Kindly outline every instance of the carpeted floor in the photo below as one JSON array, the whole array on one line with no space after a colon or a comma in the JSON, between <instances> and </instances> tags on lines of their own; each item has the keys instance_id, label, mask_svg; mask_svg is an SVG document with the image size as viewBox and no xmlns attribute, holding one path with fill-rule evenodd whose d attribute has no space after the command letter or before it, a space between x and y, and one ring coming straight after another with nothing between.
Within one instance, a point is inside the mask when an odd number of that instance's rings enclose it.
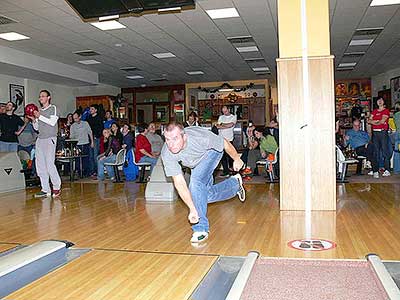
<instances>
[{"instance_id":1,"label":"carpeted floor","mask_svg":"<svg viewBox=\"0 0 400 300\"><path fill-rule=\"evenodd\" d=\"M301 299L314 300L328 299L343 300L383 300L388 298L382 286L368 262L364 261L320 260L286 259L262 258L257 260L241 298L243 300L297 300Z\"/></svg>"}]
</instances>

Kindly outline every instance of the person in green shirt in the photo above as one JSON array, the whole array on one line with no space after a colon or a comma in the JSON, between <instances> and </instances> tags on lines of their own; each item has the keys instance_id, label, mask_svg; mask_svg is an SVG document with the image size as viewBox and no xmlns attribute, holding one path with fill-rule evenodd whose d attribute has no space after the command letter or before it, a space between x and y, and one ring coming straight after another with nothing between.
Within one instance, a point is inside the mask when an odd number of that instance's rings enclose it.
<instances>
[{"instance_id":1,"label":"person in green shirt","mask_svg":"<svg viewBox=\"0 0 400 300\"><path fill-rule=\"evenodd\" d=\"M277 143L275 139L272 135L268 135L264 136L264 132L263 134L264 128L262 127L257 127L254 132L254 134L259 141L260 149L261 156L264 158L268 158L268 154L274 154L278 147Z\"/></svg>"}]
</instances>

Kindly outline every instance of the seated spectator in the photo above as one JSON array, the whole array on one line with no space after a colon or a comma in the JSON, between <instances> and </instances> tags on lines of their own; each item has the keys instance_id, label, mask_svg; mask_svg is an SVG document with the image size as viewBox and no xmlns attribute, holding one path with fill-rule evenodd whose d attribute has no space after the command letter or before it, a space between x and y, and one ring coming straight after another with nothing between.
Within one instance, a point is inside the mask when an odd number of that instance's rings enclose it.
<instances>
[{"instance_id":1,"label":"seated spectator","mask_svg":"<svg viewBox=\"0 0 400 300\"><path fill-rule=\"evenodd\" d=\"M97 159L98 168L97 173L97 179L101 180L101 181L105 179L104 169L105 165L105 163L111 163L115 162L116 158L116 155L121 148L121 147L116 137L113 136L110 129L104 129L103 132L104 140L107 141L108 146L104 153L100 154ZM106 166L107 170L107 173L110 179L110 180L114 180L115 178L114 170L112 166Z\"/></svg>"},{"instance_id":2,"label":"seated spectator","mask_svg":"<svg viewBox=\"0 0 400 300\"><path fill-rule=\"evenodd\" d=\"M264 134L265 136L269 134L273 136L274 137L277 144L279 145L279 132L278 123L276 117L270 121L269 125L266 129L266 133L265 131Z\"/></svg>"},{"instance_id":3,"label":"seated spectator","mask_svg":"<svg viewBox=\"0 0 400 300\"><path fill-rule=\"evenodd\" d=\"M183 125L185 127L195 126L199 126L197 113L193 111L188 115L188 118Z\"/></svg>"},{"instance_id":4,"label":"seated spectator","mask_svg":"<svg viewBox=\"0 0 400 300\"><path fill-rule=\"evenodd\" d=\"M260 154L259 148L259 144L254 134L255 127L253 123L250 121L245 133L246 143L246 148L243 153L241 157L242 161L246 164L246 168L243 170L242 174L247 175L253 174L256 175L258 174L257 168L252 168L248 166L248 159L249 155L252 156L251 160L254 160L254 157L258 157L259 152ZM250 178L245 177L246 180L249 180Z\"/></svg>"},{"instance_id":5,"label":"seated spectator","mask_svg":"<svg viewBox=\"0 0 400 300\"><path fill-rule=\"evenodd\" d=\"M370 138L367 132L360 130L360 122L357 118L353 122L353 128L347 131L344 139L346 144L350 144L351 147L355 150L357 155L364 156L370 161L372 166L372 170L369 174L375 178L379 178L379 171L378 173L379 167L377 162L376 153L376 149L374 145L370 142Z\"/></svg>"},{"instance_id":6,"label":"seated spectator","mask_svg":"<svg viewBox=\"0 0 400 300\"><path fill-rule=\"evenodd\" d=\"M135 161L143 163L144 162L151 163L151 171L157 162L157 156L155 156L152 152L151 144L146 136L148 132L148 124L144 123L137 126L137 128L139 133L137 137L136 136L135 151Z\"/></svg>"},{"instance_id":7,"label":"seated spectator","mask_svg":"<svg viewBox=\"0 0 400 300\"><path fill-rule=\"evenodd\" d=\"M82 159L82 166L80 166L80 160L78 157L76 160L77 169L79 172L82 168L82 174L86 177L90 175L90 168L89 157L90 149L94 147L94 139L93 134L88 122L81 120L81 115L76 111L73 115L73 122L70 128L70 138L78 141L77 146L83 156Z\"/></svg>"},{"instance_id":8,"label":"seated spectator","mask_svg":"<svg viewBox=\"0 0 400 300\"><path fill-rule=\"evenodd\" d=\"M128 124L124 124L122 128L122 132L123 138L122 148L126 149L127 152L133 148L134 140L133 135L131 131L131 126Z\"/></svg>"},{"instance_id":9,"label":"seated spectator","mask_svg":"<svg viewBox=\"0 0 400 300\"><path fill-rule=\"evenodd\" d=\"M121 145L123 141L123 137L121 133L119 125L115 123L113 123L110 128L113 136L117 138L117 139L120 144Z\"/></svg>"},{"instance_id":10,"label":"seated spectator","mask_svg":"<svg viewBox=\"0 0 400 300\"><path fill-rule=\"evenodd\" d=\"M153 155L157 157L160 155L164 142L161 136L156 133L156 127L154 122L153 122L149 124L148 129L146 136L149 141L150 142Z\"/></svg>"},{"instance_id":11,"label":"seated spectator","mask_svg":"<svg viewBox=\"0 0 400 300\"><path fill-rule=\"evenodd\" d=\"M112 124L116 123L115 119L112 118L112 112L111 110L107 110L105 113L105 117L104 126L105 129L110 129Z\"/></svg>"}]
</instances>

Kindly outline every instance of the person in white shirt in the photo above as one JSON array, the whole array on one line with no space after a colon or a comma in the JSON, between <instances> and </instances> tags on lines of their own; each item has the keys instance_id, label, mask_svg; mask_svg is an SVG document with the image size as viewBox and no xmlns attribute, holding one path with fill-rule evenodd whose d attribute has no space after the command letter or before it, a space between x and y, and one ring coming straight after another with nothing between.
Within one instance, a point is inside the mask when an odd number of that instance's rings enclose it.
<instances>
[{"instance_id":1,"label":"person in white shirt","mask_svg":"<svg viewBox=\"0 0 400 300\"><path fill-rule=\"evenodd\" d=\"M218 119L217 126L220 135L232 144L234 137L234 128L237 122L237 117L231 114L227 106L225 104L222 108L222 115ZM223 168L223 172L222 176L224 177L229 176L229 168L232 167L233 162L229 155L225 151L221 161Z\"/></svg>"}]
</instances>

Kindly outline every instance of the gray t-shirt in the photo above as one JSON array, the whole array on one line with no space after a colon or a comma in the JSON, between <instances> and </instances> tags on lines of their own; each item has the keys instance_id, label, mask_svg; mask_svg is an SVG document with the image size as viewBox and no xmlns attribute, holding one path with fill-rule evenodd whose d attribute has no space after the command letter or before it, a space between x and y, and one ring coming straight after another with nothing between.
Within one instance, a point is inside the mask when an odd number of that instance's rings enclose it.
<instances>
[{"instance_id":1,"label":"gray t-shirt","mask_svg":"<svg viewBox=\"0 0 400 300\"><path fill-rule=\"evenodd\" d=\"M92 132L92 131L87 121L80 121L80 123L75 122L71 125L70 130L70 139L74 139L78 140L77 146L78 145L84 145L90 143L89 136Z\"/></svg>"},{"instance_id":2,"label":"gray t-shirt","mask_svg":"<svg viewBox=\"0 0 400 300\"><path fill-rule=\"evenodd\" d=\"M163 146L164 142L160 136L158 134L148 133L146 136L149 141L151 145L151 149L153 153L160 153Z\"/></svg>"},{"instance_id":3,"label":"gray t-shirt","mask_svg":"<svg viewBox=\"0 0 400 300\"><path fill-rule=\"evenodd\" d=\"M179 161L182 165L192 169L198 165L207 151L213 149L219 152L222 152L224 148L224 139L220 136L216 135L209 130L199 127L188 127L184 129L184 131L187 137L186 147L176 154L172 154L165 143L162 149L161 154L163 162L166 176L175 176L183 173Z\"/></svg>"}]
</instances>

